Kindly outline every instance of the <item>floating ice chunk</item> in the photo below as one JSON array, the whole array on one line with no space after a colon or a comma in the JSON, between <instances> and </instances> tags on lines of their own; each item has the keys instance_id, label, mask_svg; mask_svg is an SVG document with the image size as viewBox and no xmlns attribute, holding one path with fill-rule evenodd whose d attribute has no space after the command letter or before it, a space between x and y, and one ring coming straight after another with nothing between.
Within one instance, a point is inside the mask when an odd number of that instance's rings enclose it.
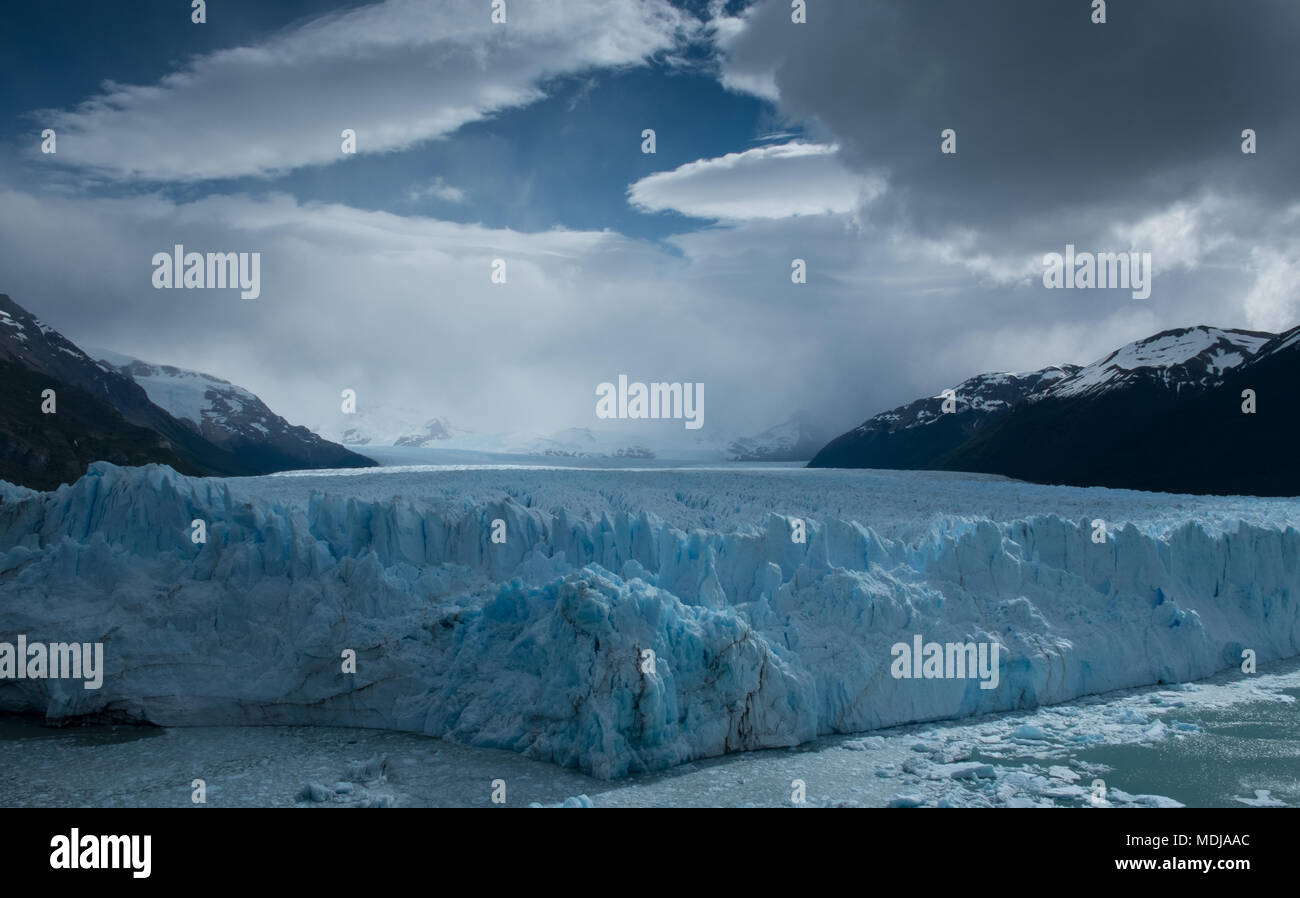
<instances>
[{"instance_id":1,"label":"floating ice chunk","mask_svg":"<svg viewBox=\"0 0 1300 898\"><path fill-rule=\"evenodd\" d=\"M532 802L527 806L530 808L593 808L594 804L590 798L585 794L567 797L561 802L547 805L539 802Z\"/></svg>"},{"instance_id":2,"label":"floating ice chunk","mask_svg":"<svg viewBox=\"0 0 1300 898\"><path fill-rule=\"evenodd\" d=\"M1118 723L1144 725L1149 723L1150 718L1141 712L1129 707L1123 707L1115 714L1114 718Z\"/></svg>"},{"instance_id":3,"label":"floating ice chunk","mask_svg":"<svg viewBox=\"0 0 1300 898\"><path fill-rule=\"evenodd\" d=\"M1169 797L1156 795L1143 794L1131 797L1132 802L1138 804L1149 807L1158 808L1180 808L1185 807L1185 805Z\"/></svg>"},{"instance_id":4,"label":"floating ice chunk","mask_svg":"<svg viewBox=\"0 0 1300 898\"><path fill-rule=\"evenodd\" d=\"M367 760L349 762L347 769L347 776L350 781L368 783L378 780L383 777L387 766L387 757L375 756Z\"/></svg>"},{"instance_id":5,"label":"floating ice chunk","mask_svg":"<svg viewBox=\"0 0 1300 898\"><path fill-rule=\"evenodd\" d=\"M846 741L840 746L846 750L855 751L861 751L878 750L884 747L886 743L884 737L868 737L861 739Z\"/></svg>"},{"instance_id":6,"label":"floating ice chunk","mask_svg":"<svg viewBox=\"0 0 1300 898\"><path fill-rule=\"evenodd\" d=\"M315 783L309 783L300 791L296 800L317 803L321 803L331 800L334 795L334 791L321 784Z\"/></svg>"},{"instance_id":7,"label":"floating ice chunk","mask_svg":"<svg viewBox=\"0 0 1300 898\"><path fill-rule=\"evenodd\" d=\"M1041 728L1027 724L1016 727L1011 734L1011 738L1019 740L1038 741L1046 741L1048 737Z\"/></svg>"},{"instance_id":8,"label":"floating ice chunk","mask_svg":"<svg viewBox=\"0 0 1300 898\"><path fill-rule=\"evenodd\" d=\"M1284 802L1271 797L1271 790L1263 789L1256 789L1254 798L1236 798L1235 800L1243 804L1254 807L1290 807Z\"/></svg>"},{"instance_id":9,"label":"floating ice chunk","mask_svg":"<svg viewBox=\"0 0 1300 898\"><path fill-rule=\"evenodd\" d=\"M887 807L894 808L914 808L923 807L926 802L926 798L922 795L899 795L891 798L887 803Z\"/></svg>"},{"instance_id":10,"label":"floating ice chunk","mask_svg":"<svg viewBox=\"0 0 1300 898\"><path fill-rule=\"evenodd\" d=\"M945 765L936 765L936 769L945 772L949 778L975 781L981 779L996 779L995 769L992 765L976 762Z\"/></svg>"}]
</instances>

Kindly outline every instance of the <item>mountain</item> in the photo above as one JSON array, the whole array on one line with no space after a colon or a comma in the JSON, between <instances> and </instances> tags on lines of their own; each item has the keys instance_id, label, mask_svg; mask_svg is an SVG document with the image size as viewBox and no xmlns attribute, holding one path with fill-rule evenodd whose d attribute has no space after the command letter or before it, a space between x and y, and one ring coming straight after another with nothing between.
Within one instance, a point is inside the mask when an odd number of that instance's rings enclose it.
<instances>
[{"instance_id":1,"label":"mountain","mask_svg":"<svg viewBox=\"0 0 1300 898\"><path fill-rule=\"evenodd\" d=\"M1290 392L1300 375L1300 328L1279 335L1202 326L1166 331L1128 345L985 420L960 443L935 455L884 465L868 441L839 438L814 459L813 466L864 467L921 467L1001 474L1030 481L1083 486L1105 486L1170 492L1266 495L1300 495L1300 473L1293 461L1300 440L1300 425L1289 406ZM1255 391L1256 412L1243 413L1244 390Z\"/></svg>"},{"instance_id":2,"label":"mountain","mask_svg":"<svg viewBox=\"0 0 1300 898\"><path fill-rule=\"evenodd\" d=\"M335 436L342 444L380 450L387 448L411 449L418 448L518 456L580 458L655 458L723 460L724 453L693 431L684 431L679 424L644 427L631 426L571 427L544 434L521 431L481 433L455 426L447 418L435 416L410 407L382 402L366 402L353 414L346 415L319 430Z\"/></svg>"},{"instance_id":3,"label":"mountain","mask_svg":"<svg viewBox=\"0 0 1300 898\"><path fill-rule=\"evenodd\" d=\"M825 436L816 425L812 424L807 413L797 413L789 419L754 436L737 438L728 443L726 449L728 461L806 461L814 457L825 442Z\"/></svg>"},{"instance_id":4,"label":"mountain","mask_svg":"<svg viewBox=\"0 0 1300 898\"><path fill-rule=\"evenodd\" d=\"M152 402L211 443L261 471L369 466L370 460L317 436L305 427L293 425L270 410L260 398L243 388L208 374L167 365L154 364L107 350L90 348L90 354L108 367L130 378L144 390Z\"/></svg>"},{"instance_id":5,"label":"mountain","mask_svg":"<svg viewBox=\"0 0 1300 898\"><path fill-rule=\"evenodd\" d=\"M446 446L448 441L474 437L472 433L456 427L445 418L431 416L410 407L366 401L356 413L347 415L334 429L338 442L346 446L367 446L386 447L397 446L425 448Z\"/></svg>"},{"instance_id":6,"label":"mountain","mask_svg":"<svg viewBox=\"0 0 1300 898\"><path fill-rule=\"evenodd\" d=\"M446 418L436 417L427 420L421 428L414 432L405 434L399 437L393 442L393 446L427 447L468 433L455 428Z\"/></svg>"},{"instance_id":7,"label":"mountain","mask_svg":"<svg viewBox=\"0 0 1300 898\"><path fill-rule=\"evenodd\" d=\"M954 388L954 412L943 413L944 395L924 398L876 415L853 430L833 440L814 455L810 467L857 467L919 469L936 467L938 459L971 438L984 424L1006 412L1017 403L1048 390L1083 370L1078 366L1066 364L1023 374L1005 373L982 374L966 380Z\"/></svg>"},{"instance_id":8,"label":"mountain","mask_svg":"<svg viewBox=\"0 0 1300 898\"><path fill-rule=\"evenodd\" d=\"M168 441L155 431L129 423L113 405L76 387L8 360L0 360L0 380L5 386L0 392L0 479L36 489L53 489L61 484L76 481L94 461L106 460L121 465L140 465L158 461L184 473L199 473L198 468L179 456ZM43 390L55 389L56 410L52 415L41 412ZM11 319L0 311L0 348L4 342L4 328Z\"/></svg>"},{"instance_id":9,"label":"mountain","mask_svg":"<svg viewBox=\"0 0 1300 898\"><path fill-rule=\"evenodd\" d=\"M177 470L190 474L248 474L257 472L187 428L151 402L144 390L126 376L105 368L56 331L48 327L6 295L0 293L0 363L6 363L6 382L17 385L5 402L6 415L0 425L6 441L0 453L6 460L3 476L15 482L47 489L80 475L89 461L104 460L124 464L140 464L152 461L178 465ZM46 388L55 390L56 404L54 414L40 413L41 394ZM90 427L94 438L85 443L83 427Z\"/></svg>"},{"instance_id":10,"label":"mountain","mask_svg":"<svg viewBox=\"0 0 1300 898\"><path fill-rule=\"evenodd\" d=\"M102 364L6 296L0 293L0 369L7 389L0 407L0 479L41 489L50 489L81 476L90 462L101 460L128 466L159 462L191 475L248 475L313 465L305 460L289 460L276 450L230 441L221 446L205 437L197 424L183 422L152 401L143 386L111 365ZM55 391L54 413L42 412L42 394L47 388ZM347 453L352 459L338 458L332 464L372 465L367 459Z\"/></svg>"},{"instance_id":11,"label":"mountain","mask_svg":"<svg viewBox=\"0 0 1300 898\"><path fill-rule=\"evenodd\" d=\"M1200 326L1165 331L1125 346L1077 372L1042 394L1041 399L1097 398L1110 392L1128 389L1141 384L1150 384L1177 393L1196 393L1222 384L1227 372L1254 357L1276 335L1257 331L1229 330Z\"/></svg>"}]
</instances>

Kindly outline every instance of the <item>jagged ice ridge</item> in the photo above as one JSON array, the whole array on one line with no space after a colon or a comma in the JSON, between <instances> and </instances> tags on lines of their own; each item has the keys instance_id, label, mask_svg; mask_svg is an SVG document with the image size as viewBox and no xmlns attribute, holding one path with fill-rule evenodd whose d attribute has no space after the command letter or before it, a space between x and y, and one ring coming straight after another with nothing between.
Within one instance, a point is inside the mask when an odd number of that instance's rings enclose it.
<instances>
[{"instance_id":1,"label":"jagged ice ridge","mask_svg":"<svg viewBox=\"0 0 1300 898\"><path fill-rule=\"evenodd\" d=\"M1293 500L1218 499L1033 486L989 477L888 472L823 472L413 471L397 474L217 479L187 478L161 466L132 469L98 463L79 482L45 494L0 483L0 633L40 640L105 642L104 688L86 691L78 680L0 681L0 711L38 711L55 720L94 714L164 724L315 724L390 728L505 749L610 778L735 751L795 745L818 736L1047 704L1123 687L1201 678L1240 663L1242 648L1254 649L1261 662L1300 654L1300 511ZM975 680L897 680L889 675L890 646L915 634L937 642L998 640L1004 647L998 688L983 691ZM1110 520L1111 541L1093 544L1091 517ZM808 520L808 543L790 542L790 516ZM207 544L192 544L190 522L207 521ZM357 674L341 673L341 651L357 651ZM506 521L507 543L490 542L491 521ZM655 673L641 670L644 649L655 653Z\"/></svg>"}]
</instances>

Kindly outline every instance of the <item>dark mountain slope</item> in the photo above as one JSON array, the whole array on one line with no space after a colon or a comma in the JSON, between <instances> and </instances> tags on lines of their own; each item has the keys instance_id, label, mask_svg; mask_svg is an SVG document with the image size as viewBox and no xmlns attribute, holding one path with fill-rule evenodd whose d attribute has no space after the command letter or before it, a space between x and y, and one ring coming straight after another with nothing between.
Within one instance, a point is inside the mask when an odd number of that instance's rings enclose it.
<instances>
[{"instance_id":1,"label":"dark mountain slope","mask_svg":"<svg viewBox=\"0 0 1300 898\"><path fill-rule=\"evenodd\" d=\"M1294 460L1300 436L1300 420L1291 406L1290 393L1300 380L1300 328L1276 336L1257 332L1198 327L1167 331L1123 347L1103 359L978 420L975 427L963 427L961 413L927 417L901 435L858 428L829 445L814 459L813 466L927 468L1000 474L1034 482L1192 493L1300 496L1300 468ZM1255 390L1257 412L1244 415L1242 391Z\"/></svg>"},{"instance_id":2,"label":"dark mountain slope","mask_svg":"<svg viewBox=\"0 0 1300 898\"><path fill-rule=\"evenodd\" d=\"M7 360L0 363L0 449L0 479L34 488L48 490L80 478L91 462L103 460L121 465L166 464L185 474L197 474L201 472L174 453L165 438L151 430L131 424L112 406L71 385L31 371ZM41 412L41 393L49 387L56 391L56 413L46 414Z\"/></svg>"}]
</instances>

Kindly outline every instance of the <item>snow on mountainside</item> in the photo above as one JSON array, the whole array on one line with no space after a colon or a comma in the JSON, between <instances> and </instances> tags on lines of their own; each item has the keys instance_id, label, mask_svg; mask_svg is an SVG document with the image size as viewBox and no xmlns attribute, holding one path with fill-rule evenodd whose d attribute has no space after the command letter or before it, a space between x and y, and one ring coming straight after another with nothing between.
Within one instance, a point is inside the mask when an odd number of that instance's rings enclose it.
<instances>
[{"instance_id":1,"label":"snow on mountainside","mask_svg":"<svg viewBox=\"0 0 1300 898\"><path fill-rule=\"evenodd\" d=\"M1086 367L1066 366L1026 375L980 375L956 387L955 410L943 411L941 397L926 398L878 415L827 444L809 464L814 467L922 469L993 473L1036 482L1194 493L1269 495L1295 495L1300 489L1300 476L1288 462L1272 461L1277 447L1294 445L1300 426L1277 399L1300 372L1300 329L1282 335L1200 326L1165 331L1126 345ZM1242 400L1247 395L1272 398L1244 413Z\"/></svg>"},{"instance_id":2,"label":"snow on mountainside","mask_svg":"<svg viewBox=\"0 0 1300 898\"><path fill-rule=\"evenodd\" d=\"M728 460L741 461L805 461L811 459L825 442L825 435L810 423L809 416L804 413L797 413L789 419L754 436L737 438L727 444Z\"/></svg>"},{"instance_id":3,"label":"snow on mountainside","mask_svg":"<svg viewBox=\"0 0 1300 898\"><path fill-rule=\"evenodd\" d=\"M462 453L469 452L537 458L603 459L662 459L696 463L734 461L807 461L824 444L825 436L801 413L757 435L727 439L705 431L685 430L678 421L602 422L595 426L574 426L543 434L517 431L482 433L457 427L447 419L407 406L373 401L362 404L355 413L345 415L317 431L331 436L343 445L376 449L391 447L402 449L424 448ZM385 463L409 464L415 457L383 453Z\"/></svg>"},{"instance_id":4,"label":"snow on mountainside","mask_svg":"<svg viewBox=\"0 0 1300 898\"><path fill-rule=\"evenodd\" d=\"M618 457L651 459L656 457L656 453L633 434L613 432L598 432L588 427L571 427L543 436L530 437L512 436L501 441L505 452L513 454L579 458L595 458Z\"/></svg>"},{"instance_id":5,"label":"snow on mountainside","mask_svg":"<svg viewBox=\"0 0 1300 898\"><path fill-rule=\"evenodd\" d=\"M240 456L271 464L273 468L351 466L368 464L366 459L321 438L304 427L293 425L275 413L258 397L246 389L209 374L162 364L155 364L106 349L88 348L90 353L106 370L127 376L145 390L151 402L165 410L214 445L234 452Z\"/></svg>"},{"instance_id":6,"label":"snow on mountainside","mask_svg":"<svg viewBox=\"0 0 1300 898\"><path fill-rule=\"evenodd\" d=\"M1081 396L1095 396L1127 386L1142 378L1151 378L1177 391L1206 388L1220 382L1224 373L1250 358L1275 336L1267 333L1200 326L1166 331L1127 345L1088 366L1069 365L1053 366L1027 373L985 373L971 378L954 387L957 414L972 411L985 418L1008 410L1018 402ZM875 415L849 433L864 435L883 431L895 432L928 425L944 419L943 396L926 397Z\"/></svg>"},{"instance_id":7,"label":"snow on mountainside","mask_svg":"<svg viewBox=\"0 0 1300 898\"><path fill-rule=\"evenodd\" d=\"M481 433L457 427L445 418L433 416L413 408L385 403L367 403L354 414L343 415L336 423L318 430L331 434L342 444L375 450L386 447L405 449L419 448L518 456L583 459L646 459L663 458L696 461L722 461L726 454L716 440L695 431L685 431L678 422L644 422L641 426L624 424L595 427L571 427L545 434L512 431L493 433ZM385 458L398 458L386 453Z\"/></svg>"},{"instance_id":8,"label":"snow on mountainside","mask_svg":"<svg viewBox=\"0 0 1300 898\"><path fill-rule=\"evenodd\" d=\"M957 413L974 412L982 417L1004 411L1020 400L1044 393L1081 370L1078 365L1049 366L1037 371L1022 373L990 373L978 375L959 384L954 390ZM927 425L941 418L943 414L943 395L919 399L898 408L878 414L854 430L858 433L886 430L897 431Z\"/></svg>"},{"instance_id":9,"label":"snow on mountainside","mask_svg":"<svg viewBox=\"0 0 1300 898\"><path fill-rule=\"evenodd\" d=\"M9 298L0 293L0 360L11 361L28 369L77 387L118 409L127 420L142 426L154 426L166 417L131 380L117 372L105 369L95 360L56 330L49 327Z\"/></svg>"},{"instance_id":10,"label":"snow on mountainside","mask_svg":"<svg viewBox=\"0 0 1300 898\"><path fill-rule=\"evenodd\" d=\"M452 445L449 441L472 442L477 435L454 426L446 418L427 415L413 408L395 405L366 403L356 413L347 415L331 431L334 438L343 445L358 447L372 446L435 447Z\"/></svg>"},{"instance_id":11,"label":"snow on mountainside","mask_svg":"<svg viewBox=\"0 0 1300 898\"><path fill-rule=\"evenodd\" d=\"M208 441L151 401L145 390L127 376L95 360L53 328L49 327L6 295L0 293L0 368L11 390L0 416L0 467L8 477L38 486L70 481L84 472L89 461L108 459L124 463L162 462L178 465L188 473L252 474L275 470L242 459ZM50 414L39 413L36 402L48 389L55 392L57 412Z\"/></svg>"},{"instance_id":12,"label":"snow on mountainside","mask_svg":"<svg viewBox=\"0 0 1300 898\"><path fill-rule=\"evenodd\" d=\"M1220 383L1225 373L1249 360L1276 335L1269 333L1199 326L1165 331L1122 347L1104 358L1078 371L1034 398L1093 397L1128 386L1144 377L1178 392L1204 390Z\"/></svg>"},{"instance_id":13,"label":"snow on mountainside","mask_svg":"<svg viewBox=\"0 0 1300 898\"><path fill-rule=\"evenodd\" d=\"M994 373L978 375L955 386L951 411L945 411L945 399L942 394L917 400L895 409L877 414L858 427L830 441L813 456L810 467L856 467L922 469L938 467L940 458L964 443L988 424L1020 402L1041 394L1078 371L1078 366L1054 366L1028 373Z\"/></svg>"},{"instance_id":14,"label":"snow on mountainside","mask_svg":"<svg viewBox=\"0 0 1300 898\"><path fill-rule=\"evenodd\" d=\"M1258 349L1250 361L1253 366L1264 363L1266 359L1284 356L1300 347L1300 326L1296 326L1273 337Z\"/></svg>"},{"instance_id":15,"label":"snow on mountainside","mask_svg":"<svg viewBox=\"0 0 1300 898\"><path fill-rule=\"evenodd\" d=\"M130 377L144 389L152 402L199 430L212 429L223 435L238 433L254 438L268 434L276 416L251 392L211 375L167 365L156 365L112 351L94 347L87 347L88 354L113 369Z\"/></svg>"},{"instance_id":16,"label":"snow on mountainside","mask_svg":"<svg viewBox=\"0 0 1300 898\"><path fill-rule=\"evenodd\" d=\"M97 463L85 478L54 493L36 493L0 484L0 631L39 640L104 642L103 688L50 678L0 682L0 711L36 712L53 721L98 715L164 724L316 724L395 729L504 749L611 778L736 751L796 745L819 736L1054 703L1129 686L1187 681L1240 665L1243 646L1264 662L1300 654L1300 508L1295 501L1202 498L1044 487L968 475L787 470L658 473L530 470L312 473L232 480L185 478L159 466L131 470ZM993 689L963 678L900 679L890 675L893 643L995 642L1002 647ZM358 652L357 673L340 676L338 658L347 647ZM807 543L791 541L791 515L807 521ZM190 542L192 518L208 521L207 543ZM1092 519L1107 520L1108 541L1094 544ZM489 538L497 519L505 522L506 543Z\"/></svg>"},{"instance_id":17,"label":"snow on mountainside","mask_svg":"<svg viewBox=\"0 0 1300 898\"><path fill-rule=\"evenodd\" d=\"M98 361L8 297L0 293L0 372L14 389L0 410L0 471L16 481L43 486L72 481L91 461L108 459L125 464L155 462L173 464L192 474L252 475L297 468L370 466L373 462L290 424L272 413L253 394L208 375L146 363L108 352L116 362ZM53 390L58 411L47 415L38 408L46 389Z\"/></svg>"}]
</instances>

